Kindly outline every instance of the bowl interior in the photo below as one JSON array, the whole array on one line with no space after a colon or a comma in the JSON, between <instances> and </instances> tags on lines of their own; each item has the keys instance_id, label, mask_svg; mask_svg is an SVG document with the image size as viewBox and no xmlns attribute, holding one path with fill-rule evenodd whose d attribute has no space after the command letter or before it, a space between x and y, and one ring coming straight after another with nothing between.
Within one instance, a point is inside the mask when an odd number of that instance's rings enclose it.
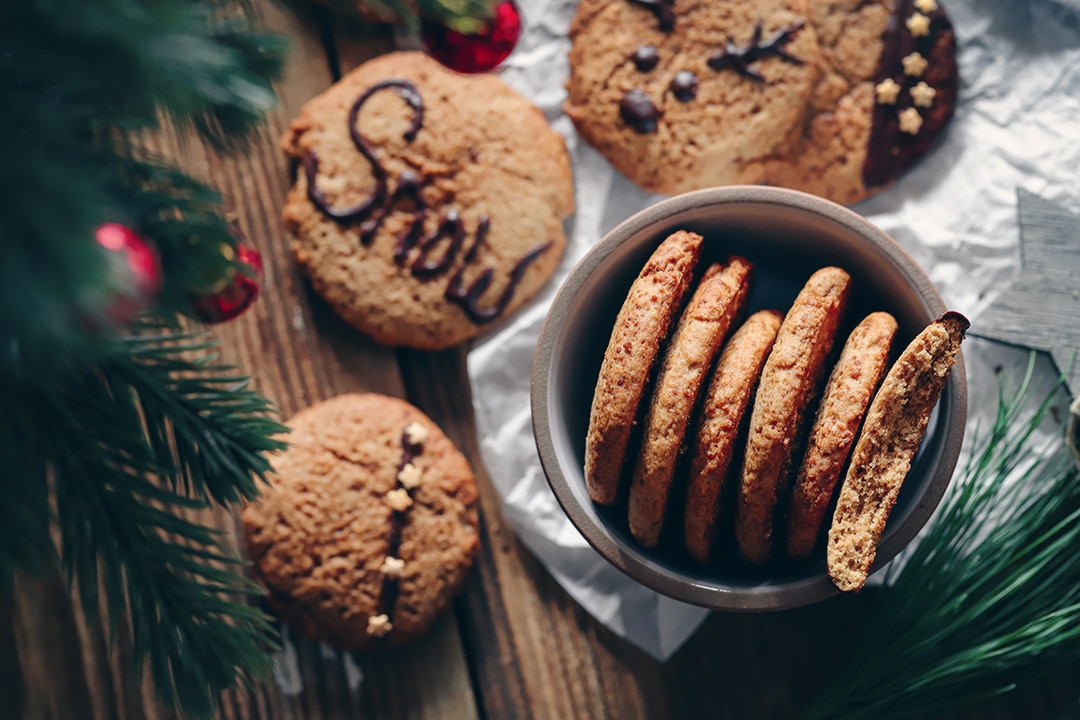
<instances>
[{"instance_id":1,"label":"bowl interior","mask_svg":"<svg viewBox=\"0 0 1080 720\"><path fill-rule=\"evenodd\" d=\"M673 231L683 228L703 234L705 241L699 270L736 252L754 262L755 273L749 311L772 307L785 312L811 273L826 264L844 267L853 277L853 292L837 344L869 311L889 310L900 323L893 357L945 307L923 271L891 239L854 213L821 199L790 191L758 187L712 189L675 197L643 211L613 230L574 268L557 295L541 333L533 376L533 414L538 448L550 485L574 524L606 558L638 581L675 598L714 608L757 610L799 606L836 593L825 574L824 554L807 564L752 568L730 550L709 567L698 566L674 548L678 543L679 513L668 514L661 550L649 551L637 546L627 528L625 500L609 508L593 504L584 481L584 444L595 382L615 319L632 282L658 244ZM879 545L876 566L888 561L914 537L938 503L955 466L966 415L962 359L955 368Z\"/></svg>"}]
</instances>

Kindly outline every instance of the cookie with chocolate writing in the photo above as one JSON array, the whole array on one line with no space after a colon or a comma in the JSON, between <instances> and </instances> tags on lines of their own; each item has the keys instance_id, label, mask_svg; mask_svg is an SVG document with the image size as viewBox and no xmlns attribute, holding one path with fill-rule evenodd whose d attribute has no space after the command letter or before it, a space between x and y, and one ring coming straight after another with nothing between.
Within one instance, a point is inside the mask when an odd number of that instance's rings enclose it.
<instances>
[{"instance_id":1,"label":"cookie with chocolate writing","mask_svg":"<svg viewBox=\"0 0 1080 720\"><path fill-rule=\"evenodd\" d=\"M803 190L843 203L854 203L888 186L932 147L954 113L958 85L955 34L938 0L840 0L828 3L802 0L767 0L756 3L677 3L673 0L582 0L572 27L571 74L565 108L583 138L606 156L619 171L648 191L668 194L725 184L764 183Z\"/></svg>"},{"instance_id":2,"label":"cookie with chocolate writing","mask_svg":"<svg viewBox=\"0 0 1080 720\"><path fill-rule=\"evenodd\" d=\"M446 69L422 53L402 52L378 57L353 70L327 91L306 104L281 141L285 154L299 163L298 175L284 208L284 223L294 238L293 253L315 288L344 320L384 344L441 350L473 337L515 310L535 294L556 268L566 243L563 222L573 211L571 172L563 141L547 124L541 112L494 75L463 76Z\"/></svg>"},{"instance_id":3,"label":"cookie with chocolate writing","mask_svg":"<svg viewBox=\"0 0 1080 720\"><path fill-rule=\"evenodd\" d=\"M255 571L268 590L267 600L275 612L301 635L342 648L365 649L402 645L424 634L462 588L478 546L477 487L468 462L433 421L404 400L376 394L346 394L311 406L290 419L289 449L274 458L270 487L241 514L247 550Z\"/></svg>"}]
</instances>

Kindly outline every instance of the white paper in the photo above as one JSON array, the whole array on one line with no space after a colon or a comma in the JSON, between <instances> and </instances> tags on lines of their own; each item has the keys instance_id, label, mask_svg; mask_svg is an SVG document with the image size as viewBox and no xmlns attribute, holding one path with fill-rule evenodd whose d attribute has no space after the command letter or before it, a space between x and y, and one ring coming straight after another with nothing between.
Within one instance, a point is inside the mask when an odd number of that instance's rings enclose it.
<instances>
[{"instance_id":1,"label":"white paper","mask_svg":"<svg viewBox=\"0 0 1080 720\"><path fill-rule=\"evenodd\" d=\"M1077 211L1080 198L1080 16L1048 0L941 0L953 21L958 38L961 87L957 112L941 143L894 187L854 208L895 238L923 266L949 306L975 319L1019 268L1016 192L1018 186ZM576 4L571 0L520 0L526 32L501 76L542 108L553 127L565 137L574 170L577 209L566 254L554 277L537 300L471 351L468 362L484 463L503 501L505 515L523 541L574 599L606 626L658 658L667 658L690 636L707 612L658 595L624 576L594 552L566 518L547 485L533 441L529 404L530 375L537 334L555 291L584 252L617 223L658 199L635 187L579 139L561 109L569 70L567 32ZM1016 366L1018 353L984 340L964 345L971 367ZM971 396L971 416L988 416L997 401L992 378L983 373ZM1048 362L1041 362L1043 376L1056 372Z\"/></svg>"}]
</instances>

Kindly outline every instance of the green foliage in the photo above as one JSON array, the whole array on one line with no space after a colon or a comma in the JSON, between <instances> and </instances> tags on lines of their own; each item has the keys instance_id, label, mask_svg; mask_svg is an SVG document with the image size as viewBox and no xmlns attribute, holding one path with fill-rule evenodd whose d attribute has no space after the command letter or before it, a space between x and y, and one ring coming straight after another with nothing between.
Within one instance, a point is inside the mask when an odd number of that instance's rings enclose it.
<instances>
[{"instance_id":1,"label":"green foliage","mask_svg":"<svg viewBox=\"0 0 1080 720\"><path fill-rule=\"evenodd\" d=\"M442 23L461 32L475 32L492 16L497 0L358 0L362 4L370 9L382 19L407 25L417 30L421 17ZM357 0L332 0L330 4L339 10L349 12Z\"/></svg>"},{"instance_id":2,"label":"green foliage","mask_svg":"<svg viewBox=\"0 0 1080 720\"><path fill-rule=\"evenodd\" d=\"M1043 673L1064 663L1080 659L1080 517L1080 472L1059 441L1046 448L1034 436L1063 381L1059 382L1033 411L1028 396L1032 364L1026 377L1014 391L1002 385L996 420L988 435L976 441L976 449L914 550L887 568L887 584L860 630L855 646L840 672L807 714L807 718L899 718L929 713L1012 690L1021 679Z\"/></svg>"},{"instance_id":3,"label":"green foliage","mask_svg":"<svg viewBox=\"0 0 1080 720\"><path fill-rule=\"evenodd\" d=\"M49 518L53 514L60 532L60 556L89 617L97 617L99 600L105 604L112 634L125 625L133 639L137 675L147 661L161 701L193 715L209 715L218 692L239 682L265 678L271 670L272 630L259 610L245 603L243 597L260 591L235 570L239 562L219 534L183 517L186 513L256 497L255 478L270 470L264 453L284 447L274 436L286 429L266 416L271 407L232 368L218 363L208 336L150 327L133 337L116 341L119 347L97 366L60 385L17 385L4 388L15 402L0 422L0 446L16 473L3 481L4 490L32 489L13 504L0 503L20 525L0 532L0 567L9 571L28 550L40 559L49 543ZM44 463L52 480L54 512L50 510Z\"/></svg>"},{"instance_id":4,"label":"green foliage","mask_svg":"<svg viewBox=\"0 0 1080 720\"><path fill-rule=\"evenodd\" d=\"M0 195L5 199L0 218L0 326L4 333L0 354L0 374L58 375L91 365L112 349L88 316L86 301L102 285L105 264L102 252L93 242L94 230L104 222L121 222L152 241L169 262L205 243L204 256L220 250L220 242L235 243L220 218L219 199L209 189L135 150L132 134L157 129L165 117L178 128L192 127L214 147L229 151L275 101L270 81L280 71L282 41L253 31L234 3L187 0L23 0L0 3L0 128ZM192 280L188 267L165 264L167 282L162 314L167 317L180 306L178 288ZM178 220L202 226L203 234L159 233L162 227ZM169 197L168 184L181 193Z\"/></svg>"}]
</instances>

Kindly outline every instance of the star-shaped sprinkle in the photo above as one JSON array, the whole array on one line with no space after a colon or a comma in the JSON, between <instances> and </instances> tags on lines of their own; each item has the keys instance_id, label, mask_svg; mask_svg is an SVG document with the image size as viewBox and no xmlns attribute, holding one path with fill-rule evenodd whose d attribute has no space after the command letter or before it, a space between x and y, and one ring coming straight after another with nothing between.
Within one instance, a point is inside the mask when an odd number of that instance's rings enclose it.
<instances>
[{"instance_id":1,"label":"star-shaped sprinkle","mask_svg":"<svg viewBox=\"0 0 1080 720\"><path fill-rule=\"evenodd\" d=\"M413 422L405 427L405 433L410 444L419 445L423 443L428 438L428 431L423 425L418 422Z\"/></svg>"},{"instance_id":2,"label":"star-shaped sprinkle","mask_svg":"<svg viewBox=\"0 0 1080 720\"><path fill-rule=\"evenodd\" d=\"M789 54L785 47L803 27L803 21L798 21L774 34L771 38L762 43L762 19L757 20L752 37L748 44L740 49L729 36L724 50L719 51L708 58L707 65L716 72L730 67L744 77L760 82L764 82L764 77L751 64L767 56L776 56L787 62L801 66L804 61Z\"/></svg>"},{"instance_id":3,"label":"star-shaped sprinkle","mask_svg":"<svg viewBox=\"0 0 1080 720\"><path fill-rule=\"evenodd\" d=\"M905 75L916 77L921 76L929 63L922 55L917 52L913 52L902 59L901 61Z\"/></svg>"},{"instance_id":4,"label":"star-shaped sprinkle","mask_svg":"<svg viewBox=\"0 0 1080 720\"><path fill-rule=\"evenodd\" d=\"M407 463L397 474L397 479L403 487L409 490L416 489L421 483L422 475L422 471L417 467L411 463Z\"/></svg>"},{"instance_id":5,"label":"star-shaped sprinkle","mask_svg":"<svg viewBox=\"0 0 1080 720\"><path fill-rule=\"evenodd\" d=\"M878 103L885 105L892 105L896 103L901 88L902 87L891 78L887 78L875 86L875 91Z\"/></svg>"},{"instance_id":6,"label":"star-shaped sprinkle","mask_svg":"<svg viewBox=\"0 0 1080 720\"><path fill-rule=\"evenodd\" d=\"M1080 215L1025 190L1018 190L1018 219L1020 231L1020 271L1013 281L974 320L971 333L1003 342L1048 352L1061 373L1068 372L1067 383L1073 395L1080 396L1080 360L1073 357L1080 345L1080 299L1077 270L1080 266Z\"/></svg>"},{"instance_id":7,"label":"star-shaped sprinkle","mask_svg":"<svg viewBox=\"0 0 1080 720\"><path fill-rule=\"evenodd\" d=\"M906 25L910 33L915 37L921 37L929 35L930 29L930 18L922 13L916 12L906 20Z\"/></svg>"},{"instance_id":8,"label":"star-shaped sprinkle","mask_svg":"<svg viewBox=\"0 0 1080 720\"><path fill-rule=\"evenodd\" d=\"M913 104L918 107L930 107L933 103L937 91L921 80L917 85L911 88L909 92L913 100Z\"/></svg>"},{"instance_id":9,"label":"star-shaped sprinkle","mask_svg":"<svg viewBox=\"0 0 1080 720\"><path fill-rule=\"evenodd\" d=\"M392 631L393 626L387 614L380 614L368 618L367 634L373 637L380 638L384 637Z\"/></svg>"},{"instance_id":10,"label":"star-shaped sprinkle","mask_svg":"<svg viewBox=\"0 0 1080 720\"><path fill-rule=\"evenodd\" d=\"M387 577L400 578L404 571L405 563L402 559L389 556L384 559L384 561L380 568L381 573Z\"/></svg>"},{"instance_id":11,"label":"star-shaped sprinkle","mask_svg":"<svg viewBox=\"0 0 1080 720\"><path fill-rule=\"evenodd\" d=\"M918 134L923 123L923 119L917 110L913 107L910 107L899 113L899 129L903 132L913 135Z\"/></svg>"},{"instance_id":12,"label":"star-shaped sprinkle","mask_svg":"<svg viewBox=\"0 0 1080 720\"><path fill-rule=\"evenodd\" d=\"M402 488L398 488L390 491L386 495L386 500L393 510L400 512L404 512L414 503L408 492L408 491Z\"/></svg>"},{"instance_id":13,"label":"star-shaped sprinkle","mask_svg":"<svg viewBox=\"0 0 1080 720\"><path fill-rule=\"evenodd\" d=\"M927 15L936 11L938 7L936 0L915 0L914 5L919 11Z\"/></svg>"}]
</instances>

